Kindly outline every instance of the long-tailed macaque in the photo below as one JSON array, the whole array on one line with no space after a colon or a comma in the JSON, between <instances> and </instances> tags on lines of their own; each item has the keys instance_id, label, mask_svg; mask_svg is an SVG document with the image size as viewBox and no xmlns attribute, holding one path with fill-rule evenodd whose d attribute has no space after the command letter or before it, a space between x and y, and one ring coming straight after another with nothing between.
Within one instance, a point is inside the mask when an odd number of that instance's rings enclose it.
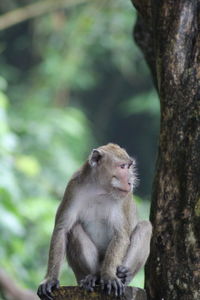
<instances>
[{"instance_id":1,"label":"long-tailed macaque","mask_svg":"<svg viewBox=\"0 0 200 300\"><path fill-rule=\"evenodd\" d=\"M122 295L124 291L124 286L128 284L141 267L144 265L149 253L151 233L152 229L149 221L138 221L136 211L136 207L132 197L132 192L136 183L135 166L134 160L118 145L110 143L93 150L85 164L75 173L69 182L65 191L63 199L57 211L53 233L50 248L47 274L44 280L39 286L38 291L38 296L48 299L52 299L51 294L52 290L59 287L59 283L58 279L60 266L63 258L66 254L68 262L75 274L78 284L89 291L93 291L95 285L100 284L105 291L109 294L113 291L116 296Z\"/></svg>"}]
</instances>

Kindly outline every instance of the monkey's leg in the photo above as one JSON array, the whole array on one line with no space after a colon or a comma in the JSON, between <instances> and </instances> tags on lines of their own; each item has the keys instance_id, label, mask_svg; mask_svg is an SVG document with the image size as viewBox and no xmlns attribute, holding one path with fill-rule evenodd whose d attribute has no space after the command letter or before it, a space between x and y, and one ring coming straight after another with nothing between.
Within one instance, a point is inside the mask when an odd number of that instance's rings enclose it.
<instances>
[{"instance_id":1,"label":"monkey's leg","mask_svg":"<svg viewBox=\"0 0 200 300\"><path fill-rule=\"evenodd\" d=\"M80 285L89 290L93 290L93 288L98 278L97 274L99 273L99 254L97 249L95 245L88 235L84 230L81 224L76 224L71 231L68 237L67 255L67 259L69 264L73 270L76 277L77 283L82 284Z\"/></svg>"},{"instance_id":2,"label":"monkey's leg","mask_svg":"<svg viewBox=\"0 0 200 300\"><path fill-rule=\"evenodd\" d=\"M127 285L133 278L142 266L143 267L148 257L150 249L150 242L152 230L152 226L150 222L148 221L142 221L137 224L137 225L133 231L131 237L131 241L127 251L126 255L123 260L122 265L117 268L117 276L121 279L123 283Z\"/></svg>"}]
</instances>

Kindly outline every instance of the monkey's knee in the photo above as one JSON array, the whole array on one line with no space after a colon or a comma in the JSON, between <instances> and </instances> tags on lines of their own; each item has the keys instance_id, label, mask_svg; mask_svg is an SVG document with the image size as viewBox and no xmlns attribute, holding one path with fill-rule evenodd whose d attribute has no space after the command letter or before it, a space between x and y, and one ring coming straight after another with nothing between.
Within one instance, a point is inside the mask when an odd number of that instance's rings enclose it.
<instances>
[{"instance_id":1,"label":"monkey's knee","mask_svg":"<svg viewBox=\"0 0 200 300\"><path fill-rule=\"evenodd\" d=\"M152 225L150 221L144 220L139 222L138 223L136 227L136 231L137 230L139 231L141 235L148 236L150 238L151 238L152 232ZM133 233L134 235L134 232Z\"/></svg>"},{"instance_id":2,"label":"monkey's knee","mask_svg":"<svg viewBox=\"0 0 200 300\"><path fill-rule=\"evenodd\" d=\"M144 220L139 222L138 223L131 235L131 241L132 247L136 248L141 249L141 254L143 253L144 258L145 256L145 260L146 260L149 254L150 248L150 242L152 234L152 226L150 221ZM137 246L137 247L135 246L136 244ZM141 257L142 259L142 254Z\"/></svg>"},{"instance_id":3,"label":"monkey's knee","mask_svg":"<svg viewBox=\"0 0 200 300\"><path fill-rule=\"evenodd\" d=\"M127 267L132 275L133 278L142 266L143 267L148 257L150 250L150 242L152 231L152 226L150 222L148 221L140 221L135 228L132 233L129 247L126 255L123 261L123 266ZM131 276L129 276L130 278L131 280Z\"/></svg>"}]
</instances>

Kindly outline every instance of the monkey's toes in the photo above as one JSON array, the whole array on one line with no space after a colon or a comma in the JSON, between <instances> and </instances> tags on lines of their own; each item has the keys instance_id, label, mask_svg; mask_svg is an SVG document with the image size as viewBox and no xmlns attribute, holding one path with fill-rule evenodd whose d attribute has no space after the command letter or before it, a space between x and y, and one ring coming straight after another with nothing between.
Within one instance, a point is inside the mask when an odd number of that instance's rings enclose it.
<instances>
[{"instance_id":1,"label":"monkey's toes","mask_svg":"<svg viewBox=\"0 0 200 300\"><path fill-rule=\"evenodd\" d=\"M133 276L133 275L129 268L122 265L118 266L117 269L116 274L119 279L121 279L122 283L127 285L131 280Z\"/></svg>"},{"instance_id":2,"label":"monkey's toes","mask_svg":"<svg viewBox=\"0 0 200 300\"><path fill-rule=\"evenodd\" d=\"M99 279L100 278L96 275L88 274L90 275L88 275L83 279L80 281L80 287L81 287L87 290L92 292L93 290L94 292L94 288L96 284Z\"/></svg>"},{"instance_id":3,"label":"monkey's toes","mask_svg":"<svg viewBox=\"0 0 200 300\"><path fill-rule=\"evenodd\" d=\"M105 290L108 294L109 295L110 295L112 291L115 295L116 296L122 296L124 293L124 285L121 280L120 281L117 277L116 279L112 279L108 280L101 279L101 286L102 290Z\"/></svg>"}]
</instances>

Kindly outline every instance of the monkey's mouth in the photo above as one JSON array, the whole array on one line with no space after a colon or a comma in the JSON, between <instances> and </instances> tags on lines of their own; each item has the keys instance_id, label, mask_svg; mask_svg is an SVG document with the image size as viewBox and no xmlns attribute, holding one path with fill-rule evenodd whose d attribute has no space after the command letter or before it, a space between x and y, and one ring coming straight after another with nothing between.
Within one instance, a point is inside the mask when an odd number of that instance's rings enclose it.
<instances>
[{"instance_id":1,"label":"monkey's mouth","mask_svg":"<svg viewBox=\"0 0 200 300\"><path fill-rule=\"evenodd\" d=\"M132 189L126 190L128 189L116 188L117 190L123 193L127 193L126 194L130 192L131 190Z\"/></svg>"}]
</instances>

